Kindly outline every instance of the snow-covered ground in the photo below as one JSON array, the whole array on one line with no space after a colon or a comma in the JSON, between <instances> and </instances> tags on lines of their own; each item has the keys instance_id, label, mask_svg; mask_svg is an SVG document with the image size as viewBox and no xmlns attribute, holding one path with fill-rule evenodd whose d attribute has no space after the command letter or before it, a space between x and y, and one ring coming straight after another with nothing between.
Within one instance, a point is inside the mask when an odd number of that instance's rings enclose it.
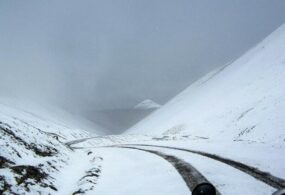
<instances>
[{"instance_id":1,"label":"snow-covered ground","mask_svg":"<svg viewBox=\"0 0 285 195\"><path fill-rule=\"evenodd\" d=\"M145 153L145 152L126 149L102 148L94 149L95 153L100 155L104 158L103 165L103 170L101 178L99 179L97 187L92 194L98 194L103 195L112 194L131 195L136 194L138 195L153 194L174 195L172 194L183 195L189 193L187 187L180 176L170 164L156 156L152 154Z\"/></svg>"},{"instance_id":2,"label":"snow-covered ground","mask_svg":"<svg viewBox=\"0 0 285 195\"><path fill-rule=\"evenodd\" d=\"M192 194L194 181L202 180L212 183L221 194L270 194L281 188L285 188L285 86L285 24L275 32L239 59L210 73L195 83L164 106L130 129L124 135L100 135L102 128L75 117L55 108L44 109L28 103L17 103L12 100L0 100L0 194L95 194L104 195L153 194L157 195L174 194ZM91 128L93 133L85 130ZM148 102L142 106L149 106Z\"/></svg>"},{"instance_id":3,"label":"snow-covered ground","mask_svg":"<svg viewBox=\"0 0 285 195\"><path fill-rule=\"evenodd\" d=\"M166 149L158 149L154 147L144 147L144 148L157 150L171 154L181 158L188 162L189 162L208 178L210 182L214 184L220 192L222 194L265 194L263 195L274 193L275 189L259 181L245 173L242 172L229 166L226 166L220 162L197 155L193 154L189 154L185 152ZM244 185L246 187L240 187Z\"/></svg>"},{"instance_id":4,"label":"snow-covered ground","mask_svg":"<svg viewBox=\"0 0 285 195\"><path fill-rule=\"evenodd\" d=\"M263 41L240 58L229 64L211 72L193 84L161 108L128 130L128 134L149 134L157 135L153 144L160 145L173 146L192 149L222 156L235 160L259 169L281 178L285 178L284 156L285 152L285 63L285 25L283 25L269 36ZM264 191L263 194L269 194Z\"/></svg>"},{"instance_id":5,"label":"snow-covered ground","mask_svg":"<svg viewBox=\"0 0 285 195\"><path fill-rule=\"evenodd\" d=\"M67 113L58 109L51 108L53 112L49 110L39 107L28 102L18 101L13 100L1 99L0 106L0 194L44 194L55 193L65 187L59 184L61 181L67 179L68 174L60 173L70 166L81 166L81 172L76 174L83 176L87 170L100 165L97 163L93 163L92 166L84 166L95 158L85 152L84 154L72 151L65 143L71 140L95 136L93 134L79 128L79 123L75 124ZM74 159L80 159L80 163L72 160ZM75 181L81 178L74 177ZM79 190L81 185L77 185ZM93 131L96 132L96 128ZM98 133L100 128L97 131Z\"/></svg>"},{"instance_id":6,"label":"snow-covered ground","mask_svg":"<svg viewBox=\"0 0 285 195\"><path fill-rule=\"evenodd\" d=\"M216 155L239 162L276 177L283 179L283 186L285 185L284 180L284 174L285 168L284 163L284 147L270 145L259 143L237 142L228 141L228 142L217 143L216 141L199 137L172 135L167 136L163 135L154 137L148 136L121 135L117 136L111 136L109 140L107 136L90 139L86 142L76 143L71 147L86 149L93 151L104 159L103 166L102 176L104 180L100 178L97 187L94 192L98 194L131 194L138 190L142 194L171 194L171 189L164 189L165 185L162 181L166 177L159 172L152 173L161 177L161 182L156 182L153 191L149 191L149 185L148 181L153 178L145 169L156 167L155 162L159 158L145 152L121 148L117 149L109 146L133 146L139 148L161 151L169 155L173 155L190 163L211 181L222 194L271 194L279 188L273 187L265 182L260 181L251 175L227 164L207 157L187 152L174 150L167 148L153 147L149 145L160 146L175 147L179 148L205 152ZM146 177L142 179L140 173L142 164L147 166L144 170ZM130 178L137 178L133 182L129 183ZM123 175L122 179L113 179ZM175 179L173 185L177 185L177 179ZM181 189L185 189L186 185L183 181L184 185ZM165 160L160 159L161 163L165 163ZM139 144L145 144L150 146L142 146ZM182 194L191 194L184 191ZM178 189L176 193L181 193ZM137 165L132 167L134 163ZM145 188L141 187L145 184ZM160 189L161 185L163 189Z\"/></svg>"},{"instance_id":7,"label":"snow-covered ground","mask_svg":"<svg viewBox=\"0 0 285 195\"><path fill-rule=\"evenodd\" d=\"M283 25L263 41L240 58L232 63L217 69L196 82L164 106L127 131L130 133L165 134L171 133L190 134L194 136L200 136L207 137L218 140L246 140L256 142L280 145L284 145L285 141L285 78L285 25Z\"/></svg>"}]
</instances>

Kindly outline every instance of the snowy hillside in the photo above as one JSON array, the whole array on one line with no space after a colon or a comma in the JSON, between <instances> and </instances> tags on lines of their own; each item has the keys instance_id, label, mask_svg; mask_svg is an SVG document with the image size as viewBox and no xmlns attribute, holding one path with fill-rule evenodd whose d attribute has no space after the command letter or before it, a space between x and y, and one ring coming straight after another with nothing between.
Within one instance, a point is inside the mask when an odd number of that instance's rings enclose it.
<instances>
[{"instance_id":1,"label":"snowy hillside","mask_svg":"<svg viewBox=\"0 0 285 195\"><path fill-rule=\"evenodd\" d=\"M73 152L65 143L71 140L89 137L94 135L81 129L71 121L71 117L66 113L58 109L51 113L34 105L21 102L9 101L1 99L0 106L0 194L46 194L61 191L61 180L65 180L69 177L61 176L65 173L65 169L75 162L70 160L79 157L86 160L80 164L87 165L92 157L88 156L84 152L78 153ZM30 108L29 111L25 111L24 108ZM76 191L81 187L78 185L77 189L74 187ZM97 165L93 165L95 168Z\"/></svg>"},{"instance_id":2,"label":"snowy hillside","mask_svg":"<svg viewBox=\"0 0 285 195\"><path fill-rule=\"evenodd\" d=\"M145 100L140 103L134 107L135 109L146 110L153 109L157 109L161 107L162 106L158 104L152 100L148 99L146 100Z\"/></svg>"},{"instance_id":3,"label":"snowy hillside","mask_svg":"<svg viewBox=\"0 0 285 195\"><path fill-rule=\"evenodd\" d=\"M283 25L263 41L240 58L231 64L217 69L196 82L160 109L130 129L129 128L128 133L169 134L176 133L207 137L219 140L246 140L272 144L276 143L284 145L285 141L285 78L285 25Z\"/></svg>"},{"instance_id":4,"label":"snowy hillside","mask_svg":"<svg viewBox=\"0 0 285 195\"><path fill-rule=\"evenodd\" d=\"M195 83L164 106L130 129L127 134L119 135L99 136L100 130L96 125L92 127L96 133L90 133L82 129L91 126L80 119L74 118L56 108L42 109L31 104L18 104L12 101L0 101L0 194L57 194L61 195L78 194L103 194L118 195L135 194L178 195L193 194L199 184L210 184L215 187L217 194L271 194L277 190L285 188L284 142L285 136L285 86L285 26L282 26L255 48L233 63L213 71ZM146 101L137 107L142 108L154 107L154 102Z\"/></svg>"}]
</instances>

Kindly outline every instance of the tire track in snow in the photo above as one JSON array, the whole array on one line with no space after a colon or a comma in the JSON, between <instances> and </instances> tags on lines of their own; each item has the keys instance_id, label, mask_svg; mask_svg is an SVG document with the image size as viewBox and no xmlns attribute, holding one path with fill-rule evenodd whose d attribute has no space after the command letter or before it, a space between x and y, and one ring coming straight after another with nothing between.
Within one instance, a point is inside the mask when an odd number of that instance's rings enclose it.
<instances>
[{"instance_id":1,"label":"tire track in snow","mask_svg":"<svg viewBox=\"0 0 285 195\"><path fill-rule=\"evenodd\" d=\"M201 186L201 184L207 185L214 192L209 194L210 195L220 195L220 191L219 193L212 184L207 180L205 176L204 176L195 168L190 164L183 160L172 155L170 155L157 151L152 150L144 149L128 146L111 146L114 147L129 149L138 150L151 153L156 155L164 159L170 163L178 172L182 177L190 191L194 194L198 192L199 191L198 186Z\"/></svg>"},{"instance_id":2,"label":"tire track in snow","mask_svg":"<svg viewBox=\"0 0 285 195\"><path fill-rule=\"evenodd\" d=\"M181 148L166 146L155 145L141 144L128 144L126 145L135 146L145 146L170 149L183 151L188 152L206 157L216 160L230 166L239 170L247 174L264 183L272 187L277 189L281 189L285 188L285 180L281 178L275 176L267 172L259 170L258 168L247 165L243 163L219 156L215 154L208 153L189 149Z\"/></svg>"}]
</instances>

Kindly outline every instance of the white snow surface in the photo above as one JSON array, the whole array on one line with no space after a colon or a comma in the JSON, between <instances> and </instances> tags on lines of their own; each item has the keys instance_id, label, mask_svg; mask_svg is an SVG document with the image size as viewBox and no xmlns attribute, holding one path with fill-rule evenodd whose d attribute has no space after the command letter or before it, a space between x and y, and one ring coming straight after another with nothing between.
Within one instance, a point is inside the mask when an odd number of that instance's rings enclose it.
<instances>
[{"instance_id":1,"label":"white snow surface","mask_svg":"<svg viewBox=\"0 0 285 195\"><path fill-rule=\"evenodd\" d=\"M269 36L263 41L240 58L229 65L223 66L208 74L193 84L161 108L128 130L127 133L134 134L178 134L190 134L194 136L202 136L217 140L243 140L281 145L285 144L285 51L285 25L283 25Z\"/></svg>"},{"instance_id":2,"label":"white snow surface","mask_svg":"<svg viewBox=\"0 0 285 195\"><path fill-rule=\"evenodd\" d=\"M95 156L89 155L85 152L78 153L73 151L64 144L71 140L95 136L96 135L80 128L71 121L71 117L66 113L57 109L48 110L27 102L17 101L10 99L9 101L1 99L0 104L0 194L54 194L58 191L60 191L67 186L60 185L60 181L68 179L69 173L62 175L61 172L70 166L83 166L78 169L82 172L73 172L78 176L70 179L78 180L92 168L99 169L99 163L93 163ZM78 182L78 186L74 186L74 190L92 188L92 184L86 182L84 185ZM80 159L80 163L73 160ZM74 183L68 182L69 186ZM97 158L95 162L100 162Z\"/></svg>"},{"instance_id":3,"label":"white snow surface","mask_svg":"<svg viewBox=\"0 0 285 195\"><path fill-rule=\"evenodd\" d=\"M139 148L152 149L157 150L162 152L166 152L171 155L174 155L190 163L196 168L204 175L206 175L208 180L217 187L221 194L236 194L238 191L238 194L262 194L266 195L271 194L277 190L267 185L244 173L241 173L240 171L229 166L226 166L220 162L203 157L194 154L190 154L182 151L174 151L172 150L153 147L141 147ZM241 186L247 186L242 188ZM223 174L216 174L221 173Z\"/></svg>"},{"instance_id":4,"label":"white snow surface","mask_svg":"<svg viewBox=\"0 0 285 195\"><path fill-rule=\"evenodd\" d=\"M161 151L166 154L172 155L184 160L196 168L211 181L222 194L270 194L277 190L270 186L241 171L226 164L203 156L187 152L164 148L149 146L141 146L136 144L142 144L162 146L170 146L201 151L237 161L271 174L281 178L285 178L284 172L285 168L284 164L285 156L283 155L285 147L260 143L237 141L219 142L203 137L181 135L177 134L173 135L148 136L124 135L96 137L73 145L76 148L84 148L89 150L100 156L104 159L102 165L102 173L95 188L94 193L99 194L162 194L170 194L176 191L176 194L188 194L183 183L180 178L176 177L174 168L167 164L165 160L149 153L130 149L122 149L110 147L116 145L125 145L152 150ZM169 169L165 169L168 165Z\"/></svg>"},{"instance_id":5,"label":"white snow surface","mask_svg":"<svg viewBox=\"0 0 285 195\"><path fill-rule=\"evenodd\" d=\"M231 64L220 68L210 73L195 83L164 106L135 126L128 130L129 134L105 136L100 136L100 127L91 126L93 133L86 131L84 127L90 126L86 121L73 117L57 108L41 108L28 102L16 102L10 99L0 99L0 194L97 194L102 195L106 194L115 195L152 194L160 195L171 194L191 194L182 178L174 167L165 160L153 154L128 148L114 148L114 145L127 144L146 144L172 146L206 152L235 160L282 178L285 178L284 154L285 150L285 118L285 25L276 31L253 49ZM222 194L270 194L276 190L246 173L215 160L186 152L147 146L135 146L141 148L160 151L180 158L194 166L212 182Z\"/></svg>"},{"instance_id":6,"label":"white snow surface","mask_svg":"<svg viewBox=\"0 0 285 195\"><path fill-rule=\"evenodd\" d=\"M48 104L38 104L26 99L22 99L7 97L0 97L0 104L2 113L8 115L15 117L21 118L26 122L31 124L36 123L44 125L50 124L54 124L65 128L66 131L73 129L82 130L82 129L92 132L90 133L101 134L106 131L102 127L90 121L83 118L78 115L71 114L68 112L54 105ZM48 128L53 132L54 128ZM70 133L67 134L70 135Z\"/></svg>"},{"instance_id":7,"label":"white snow surface","mask_svg":"<svg viewBox=\"0 0 285 195\"><path fill-rule=\"evenodd\" d=\"M94 150L95 153L103 157L104 160L102 165L103 167L102 175L98 181L98 185L92 194L107 195L147 195L145 194L154 195L171 195L175 194L180 195L189 194L189 191L185 183L182 178L174 168L166 161L155 155L141 151L137 151L128 149L100 148Z\"/></svg>"},{"instance_id":8,"label":"white snow surface","mask_svg":"<svg viewBox=\"0 0 285 195\"><path fill-rule=\"evenodd\" d=\"M133 108L137 109L142 110L157 109L161 107L162 106L152 100L148 99L145 100L138 104Z\"/></svg>"}]
</instances>

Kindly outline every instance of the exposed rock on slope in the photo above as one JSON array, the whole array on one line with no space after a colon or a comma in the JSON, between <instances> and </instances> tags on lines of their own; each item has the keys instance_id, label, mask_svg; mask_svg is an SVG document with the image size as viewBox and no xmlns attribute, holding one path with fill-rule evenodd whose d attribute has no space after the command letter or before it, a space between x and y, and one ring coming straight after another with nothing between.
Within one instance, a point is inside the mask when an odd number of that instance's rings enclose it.
<instances>
[{"instance_id":1,"label":"exposed rock on slope","mask_svg":"<svg viewBox=\"0 0 285 195\"><path fill-rule=\"evenodd\" d=\"M59 178L58 175L63 168L69 164L69 159L73 152L64 143L70 140L88 137L90 137L91 133L71 127L66 124L53 121L47 119L34 113L26 112L18 108L14 108L10 105L0 104L0 182L0 194L23 194L27 193L32 194L47 194L57 192L59 187L58 182Z\"/></svg>"}]
</instances>

